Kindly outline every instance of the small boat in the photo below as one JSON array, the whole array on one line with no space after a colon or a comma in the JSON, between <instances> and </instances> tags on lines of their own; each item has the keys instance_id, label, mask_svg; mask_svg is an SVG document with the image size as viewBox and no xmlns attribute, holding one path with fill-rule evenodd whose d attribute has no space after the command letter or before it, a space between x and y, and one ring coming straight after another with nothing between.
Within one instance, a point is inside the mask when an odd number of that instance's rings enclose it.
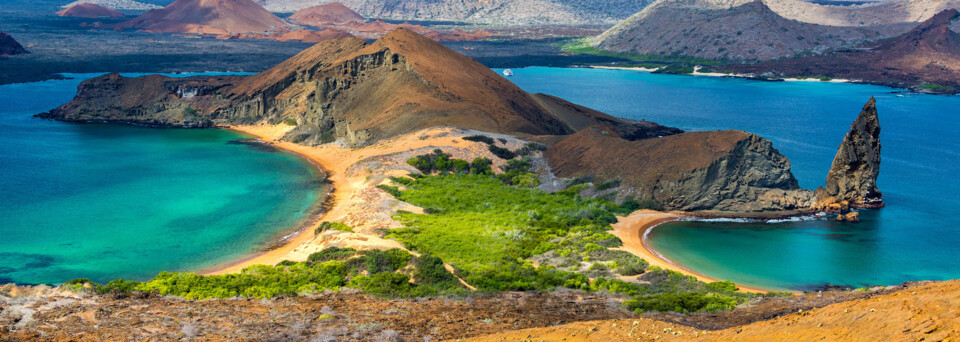
<instances>
[{"instance_id":1,"label":"small boat","mask_svg":"<svg viewBox=\"0 0 960 342\"><path fill-rule=\"evenodd\" d=\"M511 69L505 69L503 72L504 76L508 76L507 77L515 75Z\"/></svg>"}]
</instances>

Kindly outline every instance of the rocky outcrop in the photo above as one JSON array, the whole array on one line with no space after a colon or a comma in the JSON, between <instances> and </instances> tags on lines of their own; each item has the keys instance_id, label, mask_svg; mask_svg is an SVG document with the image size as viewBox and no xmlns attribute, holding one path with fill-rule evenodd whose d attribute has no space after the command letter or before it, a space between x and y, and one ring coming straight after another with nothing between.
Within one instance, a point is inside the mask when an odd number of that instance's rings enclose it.
<instances>
[{"instance_id":1,"label":"rocky outcrop","mask_svg":"<svg viewBox=\"0 0 960 342\"><path fill-rule=\"evenodd\" d=\"M789 160L772 147L772 142L756 135L740 131L693 132L633 141L620 138L614 130L603 127L593 127L581 131L556 143L545 152L551 170L561 177L592 177L597 181L620 179L624 191L633 192L639 200L653 199L663 205L665 209L692 211L706 210L722 212L743 213L807 209L814 203L811 191L801 189L791 172Z\"/></svg>"},{"instance_id":2,"label":"rocky outcrop","mask_svg":"<svg viewBox=\"0 0 960 342\"><path fill-rule=\"evenodd\" d=\"M830 209L839 203L843 212L843 205L855 208L875 208L883 206L882 195L876 184L880 168L881 157L880 128L875 98L871 98L864 107L840 146L827 177L825 186L817 190L818 204Z\"/></svg>"},{"instance_id":3,"label":"rocky outcrop","mask_svg":"<svg viewBox=\"0 0 960 342\"><path fill-rule=\"evenodd\" d=\"M0 31L0 56L13 55L23 54L30 53L24 49L22 45L17 42L13 37L6 33Z\"/></svg>"},{"instance_id":4,"label":"rocky outcrop","mask_svg":"<svg viewBox=\"0 0 960 342\"><path fill-rule=\"evenodd\" d=\"M55 13L59 16L66 17L92 18L113 17L122 17L126 14L100 5L89 3L80 3L57 12Z\"/></svg>"}]
</instances>

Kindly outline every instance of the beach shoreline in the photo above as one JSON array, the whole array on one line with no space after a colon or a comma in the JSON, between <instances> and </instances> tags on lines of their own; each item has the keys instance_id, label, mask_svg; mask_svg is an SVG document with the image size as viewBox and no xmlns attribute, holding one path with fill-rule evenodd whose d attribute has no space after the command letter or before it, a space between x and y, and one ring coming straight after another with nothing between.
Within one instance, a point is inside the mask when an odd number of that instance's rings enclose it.
<instances>
[{"instance_id":1,"label":"beach shoreline","mask_svg":"<svg viewBox=\"0 0 960 342\"><path fill-rule=\"evenodd\" d=\"M326 193L316 204L312 205L310 210L314 213L300 221L294 231L285 230L278 234L282 238L268 240L266 249L246 254L241 257L219 265L198 270L197 274L210 275L233 273L238 273L247 267L259 264L274 265L284 260L283 256L288 255L294 248L308 242L314 238L312 231L323 222L336 204L336 188L330 177L330 172L323 162L306 153L280 146L273 141L264 140L270 138L266 134L237 126L223 126L218 128L249 136L261 143L266 144L281 151L294 154L308 162L316 168L321 181L325 183Z\"/></svg>"},{"instance_id":2,"label":"beach shoreline","mask_svg":"<svg viewBox=\"0 0 960 342\"><path fill-rule=\"evenodd\" d=\"M632 253L646 260L650 265L692 276L701 281L706 283L722 281L722 279L714 278L692 270L687 267L670 260L649 245L647 239L648 235L658 226L687 217L690 214L674 212L663 212L645 209L636 211L625 217L618 217L618 223L613 225L613 234L620 238L623 242L621 249ZM744 285L738 283L737 286L742 292L755 293L778 292L784 291L779 289L768 289Z\"/></svg>"},{"instance_id":3,"label":"beach shoreline","mask_svg":"<svg viewBox=\"0 0 960 342\"><path fill-rule=\"evenodd\" d=\"M807 78L799 78L794 77L790 78L777 78L776 81L795 82L809 82L832 83L861 83L858 81L849 79L833 78L826 80L811 77ZM698 67L690 74L678 74L680 75L714 77L751 79L755 77L755 75L747 74L732 74L708 72L700 72ZM620 70L647 72L652 73L659 69L657 68L629 67L607 66L592 65L587 67L595 69Z\"/></svg>"}]
</instances>

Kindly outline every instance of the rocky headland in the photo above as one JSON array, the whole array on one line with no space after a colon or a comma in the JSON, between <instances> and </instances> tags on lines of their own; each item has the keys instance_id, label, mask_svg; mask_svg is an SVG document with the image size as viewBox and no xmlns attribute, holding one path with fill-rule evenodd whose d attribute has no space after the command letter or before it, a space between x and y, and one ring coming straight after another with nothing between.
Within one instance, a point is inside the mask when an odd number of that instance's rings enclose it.
<instances>
[{"instance_id":1,"label":"rocky headland","mask_svg":"<svg viewBox=\"0 0 960 342\"><path fill-rule=\"evenodd\" d=\"M16 55L30 53L24 49L22 45L18 42L10 35L1 31L0 32L0 56Z\"/></svg>"}]
</instances>

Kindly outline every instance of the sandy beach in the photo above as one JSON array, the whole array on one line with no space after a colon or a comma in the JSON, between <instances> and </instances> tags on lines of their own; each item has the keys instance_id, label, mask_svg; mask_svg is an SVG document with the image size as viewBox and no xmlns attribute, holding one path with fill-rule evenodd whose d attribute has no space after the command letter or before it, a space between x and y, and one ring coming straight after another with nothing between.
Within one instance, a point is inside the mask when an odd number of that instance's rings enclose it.
<instances>
[{"instance_id":1,"label":"sandy beach","mask_svg":"<svg viewBox=\"0 0 960 342\"><path fill-rule=\"evenodd\" d=\"M679 219L683 217L683 213L670 213L651 210L639 210L625 217L618 217L618 223L613 225L613 233L623 241L622 249L639 256L647 261L650 265L679 272L683 274L693 276L702 282L715 282L720 280L693 271L670 261L648 246L645 238L646 234L659 225ZM741 291L755 293L774 291L751 287L737 284Z\"/></svg>"},{"instance_id":2,"label":"sandy beach","mask_svg":"<svg viewBox=\"0 0 960 342\"><path fill-rule=\"evenodd\" d=\"M376 230L397 228L401 225L391 218L397 210L421 212L420 208L401 202L376 187L390 176L401 176L415 170L404 162L407 158L440 148L458 158L471 159L482 156L495 160L494 167L499 167L504 162L494 157L483 143L467 141L456 137L477 133L473 131L451 128L432 128L392 138L361 148L344 148L331 143L313 147L280 140L293 127L286 125L250 125L246 126L230 126L224 128L250 135L274 147L300 155L321 168L334 188L328 200L328 211L317 218L297 235L289 239L282 245L268 251L253 254L233 263L202 271L203 274L220 274L237 273L250 266L259 264L274 265L284 260L299 261L305 260L311 254L328 247L346 247L358 249L406 249L397 241L380 238ZM354 233L331 231L315 234L315 229L324 221L343 222L353 229ZM512 137L502 136L517 148L522 147L522 142ZM501 137L500 135L484 133L490 136Z\"/></svg>"},{"instance_id":3,"label":"sandy beach","mask_svg":"<svg viewBox=\"0 0 960 342\"><path fill-rule=\"evenodd\" d=\"M834 83L854 83L854 80L838 78L835 79L823 80L813 77L807 78L784 78L781 80L788 82L811 82ZM692 74L687 74L693 76L718 77L743 78L750 78L754 75L744 74L733 74L710 72L700 72L700 68L697 66ZM590 68L601 69L638 71L643 72L653 72L659 69L655 68L631 67L601 66L590 66Z\"/></svg>"}]
</instances>

